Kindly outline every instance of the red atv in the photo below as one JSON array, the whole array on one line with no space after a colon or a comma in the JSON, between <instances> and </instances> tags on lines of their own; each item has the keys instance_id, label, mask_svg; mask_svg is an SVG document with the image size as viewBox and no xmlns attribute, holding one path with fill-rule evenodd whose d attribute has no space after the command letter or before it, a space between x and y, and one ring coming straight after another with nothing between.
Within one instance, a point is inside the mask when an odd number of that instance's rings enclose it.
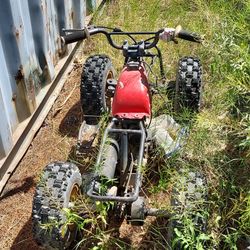
<instances>
[{"instance_id":1,"label":"red atv","mask_svg":"<svg viewBox=\"0 0 250 250\"><path fill-rule=\"evenodd\" d=\"M74 221L70 221L65 208L73 209L74 205L78 202L76 197L82 192L88 198L89 208L95 215L96 201L113 205L108 207L120 218L126 218L128 222L134 225L142 225L146 216L164 216L172 218L169 224L169 232L166 236L170 241L176 236L173 229L181 224L173 215L183 213L183 208L192 207L191 201L198 199L204 201L206 196L204 177L197 172L187 173L184 177L185 188L181 190L177 184L174 188L172 201L173 209L172 213L165 211L146 207L145 200L141 192L143 174L149 153L155 146L164 145L164 153L167 159L180 149L182 140L186 133L186 129L179 126L170 116L163 116L152 119L152 96L159 86L159 82L151 84L148 77L148 72L152 72L151 68L158 57L160 70L160 85L165 86L166 81L161 52L157 45L159 39L176 42L177 37L194 42L201 42L201 38L196 34L182 30L180 26L175 29L161 29L156 32L125 32L117 28L112 29L105 27L90 26L82 30L65 30L65 36L61 37L64 44L72 43L100 33L105 35L110 45L116 49L121 50L125 59L124 68L116 81L113 67L109 57L105 55L95 55L88 58L83 66L80 89L81 93L81 103L85 121L80 128L77 146L77 153L81 154L81 148L87 146L83 143L88 141L87 147L91 147L91 143L100 126L100 121L104 113L112 114L102 137L96 162L90 174L81 175L77 166L69 162L54 162L45 167L41 180L37 186L33 204L33 226L34 236L38 243L46 247L61 249L69 247L76 238L79 229ZM200 61L196 58L186 57L179 61L175 91L174 106L178 110L184 107L195 111L199 110L202 86ZM120 46L113 41L113 36L127 36L131 43L126 40ZM81 214L81 218L86 219L86 228L90 222L90 211L84 210ZM203 231L206 224L198 218L193 218ZM175 139L171 138L167 130L170 126L177 134ZM134 37L139 35L148 37L138 42ZM84 138L89 133L93 135L91 140Z\"/></svg>"}]
</instances>

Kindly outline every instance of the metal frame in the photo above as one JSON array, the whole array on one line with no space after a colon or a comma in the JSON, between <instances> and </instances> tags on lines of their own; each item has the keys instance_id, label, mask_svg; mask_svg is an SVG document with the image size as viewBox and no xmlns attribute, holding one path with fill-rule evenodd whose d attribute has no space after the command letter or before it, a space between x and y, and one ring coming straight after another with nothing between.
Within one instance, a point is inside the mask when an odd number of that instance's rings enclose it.
<instances>
[{"instance_id":1,"label":"metal frame","mask_svg":"<svg viewBox=\"0 0 250 250\"><path fill-rule=\"evenodd\" d=\"M111 122L107 128L105 130L100 149L97 159L96 165L99 165L101 163L101 159L103 152L105 143L109 134L116 133L138 134L141 135L140 142L137 167L135 185L133 195L128 197L120 196L105 196L97 195L93 194L93 192L94 184L95 180L92 181L90 188L87 192L87 195L91 198L95 200L102 201L109 201L126 202L126 203L130 202L134 202L138 198L142 180L142 169L141 169L144 151L144 146L146 138L146 132L144 126L143 121L139 121L140 130L125 129L121 129L113 128L115 124L117 118L113 118ZM95 174L94 179L96 176Z\"/></svg>"}]
</instances>

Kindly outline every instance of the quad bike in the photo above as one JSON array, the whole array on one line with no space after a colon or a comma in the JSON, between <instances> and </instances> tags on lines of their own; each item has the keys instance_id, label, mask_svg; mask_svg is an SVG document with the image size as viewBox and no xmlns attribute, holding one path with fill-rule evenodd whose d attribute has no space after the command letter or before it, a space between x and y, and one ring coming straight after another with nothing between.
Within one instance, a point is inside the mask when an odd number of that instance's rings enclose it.
<instances>
[{"instance_id":1,"label":"quad bike","mask_svg":"<svg viewBox=\"0 0 250 250\"><path fill-rule=\"evenodd\" d=\"M163 117L152 119L152 95L157 86L149 82L148 74L155 59L159 58L160 76L160 82L164 85L166 81L161 52L157 45L159 39L177 42L177 38L183 39L194 42L201 42L201 38L196 34L184 30L179 26L175 29L161 29L155 32L125 32L117 28L112 29L104 27L89 26L82 30L65 30L65 36L61 37L64 44L72 43L100 33L105 35L109 43L113 48L121 50L125 59L123 68L118 79L115 79L115 72L109 56L103 55L95 55L88 58L83 66L80 88L82 109L85 120L80 128L77 144L77 151L79 155L85 141L90 148L95 134L99 132L101 116L105 113L111 113L108 124L103 134L95 166L90 174L82 175L75 164L68 162L54 162L47 165L37 186L33 202L33 230L36 241L47 248L64 249L70 246L76 238L77 232L77 226L72 223L65 224L67 219L63 208L72 208L79 194L83 192L91 204L97 202L112 202L112 209L133 225L142 225L147 216L170 216L169 231L168 237L171 241L174 236L174 228L180 226L180 221L166 211L147 207L141 192L143 174L146 164L149 151L158 143L165 145L164 150L166 158L171 157L182 146L181 139L186 133L185 128L181 128L171 117ZM199 59L191 57L185 57L179 60L175 92L175 107L180 108L185 107L195 111L199 110L202 86L201 75L201 65ZM186 174L173 188L172 204L174 213L181 214L185 207L192 207L192 201L197 199L204 200L206 195L205 188L205 180L203 176L196 172ZM124 41L121 46L114 42L113 36L127 36L132 42ZM171 138L167 131L170 126L178 133L175 139ZM150 38L137 42L135 36L139 35L141 37L146 36ZM91 134L90 139L85 138L85 134ZM195 222L205 225L198 218ZM147 59L151 60L151 64L147 63ZM184 183L184 188L179 187ZM89 205L93 209L95 205ZM154 48L156 53L151 52Z\"/></svg>"}]
</instances>

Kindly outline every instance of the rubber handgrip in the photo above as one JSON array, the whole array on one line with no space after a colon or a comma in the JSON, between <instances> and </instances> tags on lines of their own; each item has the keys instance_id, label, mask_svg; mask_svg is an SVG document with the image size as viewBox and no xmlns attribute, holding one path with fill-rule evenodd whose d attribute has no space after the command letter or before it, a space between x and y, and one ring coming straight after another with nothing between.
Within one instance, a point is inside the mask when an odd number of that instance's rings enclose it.
<instances>
[{"instance_id":1,"label":"rubber handgrip","mask_svg":"<svg viewBox=\"0 0 250 250\"><path fill-rule=\"evenodd\" d=\"M177 36L182 39L194 42L201 43L202 41L202 39L199 34L195 33L192 33L188 31L181 29L180 31L179 29Z\"/></svg>"},{"instance_id":2,"label":"rubber handgrip","mask_svg":"<svg viewBox=\"0 0 250 250\"><path fill-rule=\"evenodd\" d=\"M76 31L72 33L61 37L62 41L64 44L68 44L76 42L82 40L86 38L86 34L85 31Z\"/></svg>"}]
</instances>

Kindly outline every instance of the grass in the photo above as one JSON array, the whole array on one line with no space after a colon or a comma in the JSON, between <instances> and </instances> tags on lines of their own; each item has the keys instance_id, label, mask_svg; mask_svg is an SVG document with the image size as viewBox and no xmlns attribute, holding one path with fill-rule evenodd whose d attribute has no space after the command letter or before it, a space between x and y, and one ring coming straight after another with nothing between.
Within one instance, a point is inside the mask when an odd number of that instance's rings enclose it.
<instances>
[{"instance_id":1,"label":"grass","mask_svg":"<svg viewBox=\"0 0 250 250\"><path fill-rule=\"evenodd\" d=\"M152 156L148 171L153 176L157 175L157 181L152 181L151 177L147 177L147 186L152 200L157 199L160 192L170 192L172 186L179 173L178 169L197 169L205 174L208 182L209 190L207 207L209 212L208 227L206 235L201 232L197 237L190 221L185 221L183 233L177 232L177 236L183 240L188 249L244 249L246 242L246 237L250 235L250 159L250 58L249 48L250 8L250 2L246 0L194 0L190 1L178 0L159 0L155 1L147 0L142 1L130 0L109 0L101 11L95 13L94 24L115 27L130 31L157 30L163 27L176 27L179 23L186 29L205 35L205 41L203 45L197 45L182 40L177 44L160 42L159 46L162 51L168 80L174 80L178 59L187 55L196 56L200 58L203 65L203 80L205 84L203 97L204 105L200 113L192 119L190 135L184 150L178 155L168 161L163 161L159 156ZM107 45L106 37L98 35L89 41L84 53L101 54L105 53L110 56L118 72L123 67L123 54ZM108 249L111 241L119 249L128 249L126 242L108 237L104 231L100 231L98 238L100 243L96 249ZM165 96L154 100L153 105L154 114L166 113L171 114L171 101ZM159 243L159 249L166 245L164 236L161 232L160 226L153 226L152 230L156 244ZM190 116L187 112L174 116L180 121L189 120ZM157 162L157 171L150 167L152 162ZM209 239L205 247L199 242Z\"/></svg>"}]
</instances>

